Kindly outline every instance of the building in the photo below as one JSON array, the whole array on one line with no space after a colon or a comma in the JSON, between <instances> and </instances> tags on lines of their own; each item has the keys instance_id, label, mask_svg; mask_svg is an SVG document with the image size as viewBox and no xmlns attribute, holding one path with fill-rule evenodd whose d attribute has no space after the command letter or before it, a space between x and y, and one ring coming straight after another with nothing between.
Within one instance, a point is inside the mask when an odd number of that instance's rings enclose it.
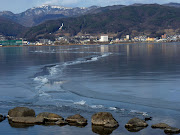
<instances>
[{"instance_id":1,"label":"building","mask_svg":"<svg viewBox=\"0 0 180 135\"><path fill-rule=\"evenodd\" d=\"M161 36L163 38L161 39L166 39L167 38L166 34L165 34Z\"/></svg>"},{"instance_id":2,"label":"building","mask_svg":"<svg viewBox=\"0 0 180 135\"><path fill-rule=\"evenodd\" d=\"M39 46L43 45L43 43L38 42L35 44Z\"/></svg>"},{"instance_id":3,"label":"building","mask_svg":"<svg viewBox=\"0 0 180 135\"><path fill-rule=\"evenodd\" d=\"M130 36L128 35L126 35L126 40L130 40Z\"/></svg>"},{"instance_id":4,"label":"building","mask_svg":"<svg viewBox=\"0 0 180 135\"><path fill-rule=\"evenodd\" d=\"M108 39L108 35L104 35L103 37L102 35L99 41L102 42L108 42L109 40Z\"/></svg>"},{"instance_id":5,"label":"building","mask_svg":"<svg viewBox=\"0 0 180 135\"><path fill-rule=\"evenodd\" d=\"M54 43L50 40L48 39L47 39L39 39L39 43L42 43L44 45L49 45Z\"/></svg>"},{"instance_id":6,"label":"building","mask_svg":"<svg viewBox=\"0 0 180 135\"><path fill-rule=\"evenodd\" d=\"M155 38L151 38L149 37L145 40L149 42L154 42L155 40Z\"/></svg>"},{"instance_id":7,"label":"building","mask_svg":"<svg viewBox=\"0 0 180 135\"><path fill-rule=\"evenodd\" d=\"M16 45L14 46L19 45L23 45L23 41L21 40L6 40L4 41L0 41L0 44L3 46L7 46L12 45L10 46Z\"/></svg>"},{"instance_id":8,"label":"building","mask_svg":"<svg viewBox=\"0 0 180 135\"><path fill-rule=\"evenodd\" d=\"M2 35L0 35L0 41L5 41L7 39Z\"/></svg>"}]
</instances>

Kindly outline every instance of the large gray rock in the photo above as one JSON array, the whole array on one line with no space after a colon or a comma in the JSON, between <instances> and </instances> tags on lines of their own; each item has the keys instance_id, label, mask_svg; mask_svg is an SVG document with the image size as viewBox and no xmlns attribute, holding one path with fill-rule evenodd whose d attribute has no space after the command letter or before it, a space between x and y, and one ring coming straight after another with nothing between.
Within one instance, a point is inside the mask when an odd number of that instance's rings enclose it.
<instances>
[{"instance_id":1,"label":"large gray rock","mask_svg":"<svg viewBox=\"0 0 180 135\"><path fill-rule=\"evenodd\" d=\"M167 128L163 131L167 134L175 134L180 133L180 129L172 127L169 127Z\"/></svg>"},{"instance_id":2,"label":"large gray rock","mask_svg":"<svg viewBox=\"0 0 180 135\"><path fill-rule=\"evenodd\" d=\"M91 121L93 125L97 125L106 127L110 128L117 127L119 126L118 122L115 120L111 113L105 112L101 112L94 114L91 119Z\"/></svg>"},{"instance_id":3,"label":"large gray rock","mask_svg":"<svg viewBox=\"0 0 180 135\"><path fill-rule=\"evenodd\" d=\"M138 118L134 118L130 120L129 120L127 124L124 126L127 128L142 127L147 127L148 125L145 121Z\"/></svg>"},{"instance_id":4,"label":"large gray rock","mask_svg":"<svg viewBox=\"0 0 180 135\"><path fill-rule=\"evenodd\" d=\"M44 122L44 118L28 117L14 117L10 120L14 123L18 123L31 124L43 124Z\"/></svg>"},{"instance_id":5,"label":"large gray rock","mask_svg":"<svg viewBox=\"0 0 180 135\"><path fill-rule=\"evenodd\" d=\"M43 112L39 114L38 113L37 118L44 118L46 122L57 122L59 120L64 120L64 118L56 114L47 112Z\"/></svg>"},{"instance_id":6,"label":"large gray rock","mask_svg":"<svg viewBox=\"0 0 180 135\"><path fill-rule=\"evenodd\" d=\"M159 124L155 124L150 127L155 128L159 128L163 129L171 127L167 124L165 123L157 123Z\"/></svg>"},{"instance_id":7,"label":"large gray rock","mask_svg":"<svg viewBox=\"0 0 180 135\"><path fill-rule=\"evenodd\" d=\"M16 108L9 110L8 114L9 118L12 117L35 117L35 111L32 109L30 109L26 107L16 107Z\"/></svg>"},{"instance_id":8,"label":"large gray rock","mask_svg":"<svg viewBox=\"0 0 180 135\"><path fill-rule=\"evenodd\" d=\"M87 125L87 119L86 119L82 116L78 114L75 115L71 116L70 115L67 119L66 117L66 121L70 124L73 123L79 125Z\"/></svg>"}]
</instances>

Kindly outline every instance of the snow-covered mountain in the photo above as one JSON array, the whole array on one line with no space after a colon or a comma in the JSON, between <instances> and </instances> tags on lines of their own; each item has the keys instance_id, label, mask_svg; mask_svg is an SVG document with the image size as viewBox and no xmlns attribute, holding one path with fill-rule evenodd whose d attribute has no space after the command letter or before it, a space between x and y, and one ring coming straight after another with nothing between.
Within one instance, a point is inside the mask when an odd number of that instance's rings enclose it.
<instances>
[{"instance_id":1,"label":"snow-covered mountain","mask_svg":"<svg viewBox=\"0 0 180 135\"><path fill-rule=\"evenodd\" d=\"M65 16L69 16L78 15L84 13L90 9L88 8L78 8L80 7L75 8L71 8L59 6L47 5L43 5L39 7L36 7L29 9L22 13L21 14L28 16L35 15L50 14L61 14Z\"/></svg>"},{"instance_id":2,"label":"snow-covered mountain","mask_svg":"<svg viewBox=\"0 0 180 135\"><path fill-rule=\"evenodd\" d=\"M51 5L42 5L42 6L31 8L27 10L24 12L17 14L15 14L9 11L6 11L0 12L0 17L3 17L20 24L27 27L35 26L44 22L48 20L53 20L57 19L70 17L74 17L86 14L96 14L101 12L105 12L109 10L116 10L127 6L123 5L118 5L103 7L94 6L86 8L82 7L83 8L78 7L74 8L66 7ZM169 3L167 4L163 4L163 6L169 6L178 8L180 7L180 3ZM140 6L144 4L137 4L139 3L132 5L133 6Z\"/></svg>"},{"instance_id":3,"label":"snow-covered mountain","mask_svg":"<svg viewBox=\"0 0 180 135\"><path fill-rule=\"evenodd\" d=\"M20 24L24 26L29 27L37 25L45 21L49 20L60 19L58 18L72 17L79 16L85 14L91 10L99 8L100 7L95 6L87 8L82 7L82 8L77 7L75 8L64 7L60 6L46 5L42 5L42 6L31 8L27 10L24 12L17 14L13 14L12 12L8 11L6 11L0 12L0 16L2 16Z\"/></svg>"}]
</instances>

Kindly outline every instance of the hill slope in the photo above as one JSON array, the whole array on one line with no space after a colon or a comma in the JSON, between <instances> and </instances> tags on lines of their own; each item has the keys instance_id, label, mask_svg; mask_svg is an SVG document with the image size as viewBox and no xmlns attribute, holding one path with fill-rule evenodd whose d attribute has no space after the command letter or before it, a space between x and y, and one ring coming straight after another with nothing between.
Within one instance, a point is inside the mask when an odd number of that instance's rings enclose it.
<instances>
[{"instance_id":1,"label":"hill slope","mask_svg":"<svg viewBox=\"0 0 180 135\"><path fill-rule=\"evenodd\" d=\"M3 17L0 17L0 34L4 35L5 36L17 36L21 34L22 32L26 30L26 28L22 26L21 25L14 22L10 20Z\"/></svg>"},{"instance_id":2,"label":"hill slope","mask_svg":"<svg viewBox=\"0 0 180 135\"><path fill-rule=\"evenodd\" d=\"M97 14L88 15L82 16L81 17L61 19L53 21L49 21L38 26L32 28L28 30L28 31L24 36L30 39L44 38L45 35L50 35L48 34L54 35L58 33L68 33L72 35L75 35L80 32L83 33L97 34L98 33L116 33L120 36L123 34L131 34L134 32L138 34L139 33L143 33L151 35L156 35L158 31L161 35L161 31L163 34L163 30L168 29L179 29L180 23L180 12L179 8L170 7L158 5L156 4L151 4L153 5L132 6L124 7L117 10L112 10L105 12ZM64 26L63 31L58 32L58 29L63 22Z\"/></svg>"}]
</instances>

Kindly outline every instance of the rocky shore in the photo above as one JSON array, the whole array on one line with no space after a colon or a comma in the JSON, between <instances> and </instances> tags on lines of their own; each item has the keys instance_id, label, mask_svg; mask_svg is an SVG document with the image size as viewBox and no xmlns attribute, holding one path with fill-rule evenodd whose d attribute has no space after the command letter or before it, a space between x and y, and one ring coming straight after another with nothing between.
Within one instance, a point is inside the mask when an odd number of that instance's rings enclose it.
<instances>
[{"instance_id":1,"label":"rocky shore","mask_svg":"<svg viewBox=\"0 0 180 135\"><path fill-rule=\"evenodd\" d=\"M119 124L110 112L99 112L92 115L91 119L91 123L90 122L88 123L88 120L79 114L76 114L72 116L70 116L65 119L61 116L57 114L47 112L43 112L36 115L34 110L26 107L17 107L10 110L9 111L7 116L0 115L0 122L1 122L7 118L11 127L19 128L23 128L32 126L37 125L56 125L63 126L67 125L80 127L84 127L88 124L92 125L92 131L97 134L103 135L107 135L111 134L114 130L118 128ZM152 120L152 117L147 117L143 120L135 117L135 118L130 119L124 127L130 132L137 132L149 126L148 123L149 120ZM172 127L165 123L159 123L151 125L152 130L156 128L164 130L165 135L166 134L178 134L180 133L180 129L173 127Z\"/></svg>"}]
</instances>

